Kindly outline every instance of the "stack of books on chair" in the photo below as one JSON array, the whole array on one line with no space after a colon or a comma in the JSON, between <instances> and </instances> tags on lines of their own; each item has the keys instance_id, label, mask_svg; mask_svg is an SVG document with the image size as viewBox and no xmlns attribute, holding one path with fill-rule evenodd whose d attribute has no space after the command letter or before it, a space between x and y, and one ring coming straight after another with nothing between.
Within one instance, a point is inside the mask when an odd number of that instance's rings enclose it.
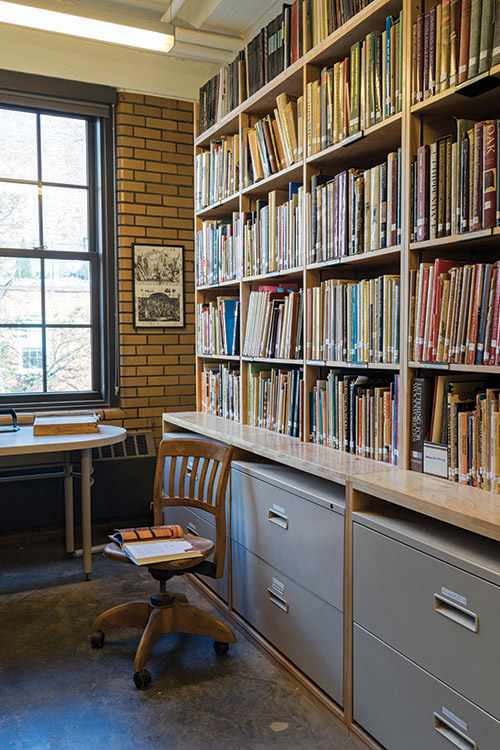
<instances>
[{"instance_id":1,"label":"stack of books on chair","mask_svg":"<svg viewBox=\"0 0 500 750\"><path fill-rule=\"evenodd\" d=\"M309 393L310 441L360 456L398 465L398 440L399 376L389 377L371 377L352 375L343 375L337 372L330 371L325 379L318 380Z\"/></svg>"},{"instance_id":2,"label":"stack of books on chair","mask_svg":"<svg viewBox=\"0 0 500 750\"><path fill-rule=\"evenodd\" d=\"M262 358L297 359L302 356L302 292L296 284L288 284L284 286L259 286L259 291L250 293L243 352L245 356Z\"/></svg>"},{"instance_id":3,"label":"stack of books on chair","mask_svg":"<svg viewBox=\"0 0 500 750\"><path fill-rule=\"evenodd\" d=\"M314 175L311 180L311 192L307 196L308 222L311 229L311 239L308 251L308 262L313 263L386 248L399 244L401 239L401 202L400 195L401 173L401 149L388 154L386 161L367 170L352 169L338 173L334 178L327 175Z\"/></svg>"},{"instance_id":4,"label":"stack of books on chair","mask_svg":"<svg viewBox=\"0 0 500 750\"><path fill-rule=\"evenodd\" d=\"M485 72L491 67L500 63L500 7L495 0L444 0L418 16L412 31L412 104L420 102L455 85L463 82Z\"/></svg>"},{"instance_id":5,"label":"stack of books on chair","mask_svg":"<svg viewBox=\"0 0 500 750\"><path fill-rule=\"evenodd\" d=\"M412 217L411 224L413 241L422 241L497 226L500 222L500 191L496 188L500 165L499 132L500 120L489 120L482 122L458 119L456 140L450 134L429 145L420 146L412 166Z\"/></svg>"},{"instance_id":6,"label":"stack of books on chair","mask_svg":"<svg viewBox=\"0 0 500 750\"><path fill-rule=\"evenodd\" d=\"M300 242L303 211L304 190L301 183L288 183L288 200L285 199L286 194L281 191L270 191L267 200L255 200L255 211L242 212L243 270L244 276L259 275L298 267L302 263L301 246Z\"/></svg>"},{"instance_id":7,"label":"stack of books on chair","mask_svg":"<svg viewBox=\"0 0 500 750\"><path fill-rule=\"evenodd\" d=\"M177 525L142 527L115 530L110 539L118 545L131 561L138 565L146 565L190 558L201 557L202 553L189 541L185 539L182 528Z\"/></svg>"}]
</instances>

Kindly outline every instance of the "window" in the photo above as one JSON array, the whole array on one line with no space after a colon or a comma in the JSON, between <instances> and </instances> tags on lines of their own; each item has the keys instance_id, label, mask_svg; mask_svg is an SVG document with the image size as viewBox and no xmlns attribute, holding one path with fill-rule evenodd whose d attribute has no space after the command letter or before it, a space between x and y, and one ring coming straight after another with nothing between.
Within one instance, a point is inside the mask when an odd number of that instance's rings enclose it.
<instances>
[{"instance_id":1,"label":"window","mask_svg":"<svg viewBox=\"0 0 500 750\"><path fill-rule=\"evenodd\" d=\"M109 403L114 362L113 330L113 279L108 217L111 181L106 178L106 157L109 151L109 125L98 116L0 104L0 403L22 406L52 404Z\"/></svg>"}]
</instances>

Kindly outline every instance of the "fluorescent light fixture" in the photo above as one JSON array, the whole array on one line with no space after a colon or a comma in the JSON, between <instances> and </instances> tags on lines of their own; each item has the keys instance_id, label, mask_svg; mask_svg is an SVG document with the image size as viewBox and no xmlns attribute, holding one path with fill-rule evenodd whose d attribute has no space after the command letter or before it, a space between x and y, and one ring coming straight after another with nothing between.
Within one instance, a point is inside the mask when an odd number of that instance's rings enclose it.
<instances>
[{"instance_id":1,"label":"fluorescent light fixture","mask_svg":"<svg viewBox=\"0 0 500 750\"><path fill-rule=\"evenodd\" d=\"M174 36L171 34L89 18L0 0L0 23L26 27L94 40L163 53L168 53L174 45Z\"/></svg>"}]
</instances>

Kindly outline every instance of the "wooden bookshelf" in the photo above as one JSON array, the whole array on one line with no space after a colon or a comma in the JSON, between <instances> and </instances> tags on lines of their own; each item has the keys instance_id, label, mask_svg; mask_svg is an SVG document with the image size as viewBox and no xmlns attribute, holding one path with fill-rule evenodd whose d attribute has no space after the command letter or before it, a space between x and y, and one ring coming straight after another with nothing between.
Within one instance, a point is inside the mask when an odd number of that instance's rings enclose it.
<instances>
[{"instance_id":1,"label":"wooden bookshelf","mask_svg":"<svg viewBox=\"0 0 500 750\"><path fill-rule=\"evenodd\" d=\"M481 262L481 252L491 262L500 258L500 228L486 229L420 242L411 241L411 199L410 168L418 147L451 132L454 116L480 118L500 116L499 89L495 87L500 78L500 66L492 67L488 72L412 105L411 90L412 28L418 14L431 7L430 2L418 5L406 0L376 0L326 39L208 130L195 136L195 156L214 139L238 133L251 115L255 119L274 111L276 95L284 92L294 96L303 95L305 103L308 82L317 79L322 66L332 64L347 54L352 44L363 39L372 29L382 29L386 17L403 11L402 48L402 111L310 156L304 146L301 160L279 172L246 187L219 204L204 209L195 215L196 229L201 228L203 220L221 218L230 221L232 211L251 211L257 198L264 198L270 191L287 189L289 182L297 181L303 184L305 193L310 193L312 176L323 173L336 174L351 167L365 169L381 163L391 151L401 148L401 242L394 246L314 263L306 262L306 222L304 216L302 237L303 263L300 267L249 276L215 285L197 287L196 303L214 300L218 289L222 297L229 289L241 297L240 338L242 352L250 292L262 284L287 280L296 282L304 291L317 286L325 279L346 279L359 280L389 274L400 274L400 328L399 362L395 364L316 360L306 359L304 342L302 358L281 360L239 356L230 360L240 364L242 401L241 410L243 424L247 424L247 391L250 362L268 362L270 366L300 367L303 371L305 395L303 409L304 425L308 424L309 410L307 392L326 369L339 370L349 374L356 370L399 375L399 447L398 468L405 470L410 468L410 401L411 381L418 371L468 372L500 376L500 367L458 365L410 361L407 344L409 327L408 312L410 271L416 270L421 260L432 261L437 258L461 258L470 262ZM198 382L203 364L209 357L197 356L197 374ZM338 454L333 449L318 446L327 455ZM304 115L302 137L305 146L307 126ZM382 463L372 461L374 473ZM307 427L303 440L309 442ZM196 408L201 409L199 394Z\"/></svg>"}]
</instances>

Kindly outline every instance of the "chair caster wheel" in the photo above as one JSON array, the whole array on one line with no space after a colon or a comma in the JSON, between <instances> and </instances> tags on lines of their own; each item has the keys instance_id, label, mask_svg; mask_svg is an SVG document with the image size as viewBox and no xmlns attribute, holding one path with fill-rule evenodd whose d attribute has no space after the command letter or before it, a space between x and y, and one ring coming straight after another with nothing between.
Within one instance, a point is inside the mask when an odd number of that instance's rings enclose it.
<instances>
[{"instance_id":1,"label":"chair caster wheel","mask_svg":"<svg viewBox=\"0 0 500 750\"><path fill-rule=\"evenodd\" d=\"M98 649L103 648L105 640L105 635L103 631L97 631L92 634L90 641L92 647Z\"/></svg>"},{"instance_id":2,"label":"chair caster wheel","mask_svg":"<svg viewBox=\"0 0 500 750\"><path fill-rule=\"evenodd\" d=\"M141 670L141 671L134 673L134 682L136 687L141 690L145 689L151 682L151 676L149 672L145 669Z\"/></svg>"},{"instance_id":3,"label":"chair caster wheel","mask_svg":"<svg viewBox=\"0 0 500 750\"><path fill-rule=\"evenodd\" d=\"M220 656L225 654L228 652L229 648L229 644L224 642L216 641L215 640L213 644L215 653Z\"/></svg>"}]
</instances>

